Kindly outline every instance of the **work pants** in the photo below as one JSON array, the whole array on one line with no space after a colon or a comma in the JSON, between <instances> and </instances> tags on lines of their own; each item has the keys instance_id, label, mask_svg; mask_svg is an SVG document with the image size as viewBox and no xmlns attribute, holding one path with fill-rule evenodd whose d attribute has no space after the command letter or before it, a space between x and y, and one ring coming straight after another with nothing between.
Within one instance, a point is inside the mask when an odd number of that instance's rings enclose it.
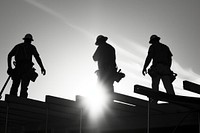
<instances>
[{"instance_id":1,"label":"work pants","mask_svg":"<svg viewBox=\"0 0 200 133\"><path fill-rule=\"evenodd\" d=\"M12 77L13 82L10 90L10 95L12 95L17 96L18 90L18 89L21 83L20 97L26 98L28 97L28 93L27 90L28 92L28 88L30 81L30 79L25 76L21 76L17 77L19 76L16 76Z\"/></svg>"},{"instance_id":2,"label":"work pants","mask_svg":"<svg viewBox=\"0 0 200 133\"><path fill-rule=\"evenodd\" d=\"M164 87L165 88L167 93L170 94L176 95L175 94L174 90L170 77L170 75L164 75L160 76L162 75L158 75L153 77L152 78L152 88L154 91L158 91L159 90L159 86L160 80L162 80Z\"/></svg>"}]
</instances>

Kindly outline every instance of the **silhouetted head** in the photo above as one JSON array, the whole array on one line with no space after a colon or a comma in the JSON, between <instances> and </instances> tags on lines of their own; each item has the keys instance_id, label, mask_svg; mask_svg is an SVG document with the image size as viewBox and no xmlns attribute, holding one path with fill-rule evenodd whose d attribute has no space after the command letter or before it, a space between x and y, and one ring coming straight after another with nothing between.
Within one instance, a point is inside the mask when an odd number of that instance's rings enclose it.
<instances>
[{"instance_id":1,"label":"silhouetted head","mask_svg":"<svg viewBox=\"0 0 200 133\"><path fill-rule=\"evenodd\" d=\"M96 39L96 40L95 44L98 45L102 43L105 43L107 40L109 38L102 35L99 35Z\"/></svg>"},{"instance_id":2,"label":"silhouetted head","mask_svg":"<svg viewBox=\"0 0 200 133\"><path fill-rule=\"evenodd\" d=\"M33 36L32 35L28 33L28 35L27 33L23 39L25 41L30 41L28 42L34 41L33 38Z\"/></svg>"},{"instance_id":3,"label":"silhouetted head","mask_svg":"<svg viewBox=\"0 0 200 133\"><path fill-rule=\"evenodd\" d=\"M156 35L152 35L150 38L149 44L150 43L151 44L155 42L159 42L160 39L161 38Z\"/></svg>"}]
</instances>

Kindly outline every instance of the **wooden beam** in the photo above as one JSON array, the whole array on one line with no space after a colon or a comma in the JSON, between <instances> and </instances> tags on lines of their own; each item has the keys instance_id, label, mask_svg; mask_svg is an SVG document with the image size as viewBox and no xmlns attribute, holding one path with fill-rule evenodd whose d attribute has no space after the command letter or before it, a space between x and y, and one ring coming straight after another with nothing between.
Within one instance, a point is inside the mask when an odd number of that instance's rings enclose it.
<instances>
[{"instance_id":1,"label":"wooden beam","mask_svg":"<svg viewBox=\"0 0 200 133\"><path fill-rule=\"evenodd\" d=\"M182 96L172 95L162 92L158 91L154 91L150 88L139 85L135 85L134 88L134 92L140 94L141 94L153 99L158 100L164 101L172 103L181 105L189 107L194 109L198 109L199 111L200 107L200 98L190 97Z\"/></svg>"},{"instance_id":2,"label":"wooden beam","mask_svg":"<svg viewBox=\"0 0 200 133\"><path fill-rule=\"evenodd\" d=\"M46 103L45 103L41 101L31 99L18 97L9 95L6 95L5 98L5 100L8 104L11 103L22 105L36 107L37 108L46 109Z\"/></svg>"},{"instance_id":3,"label":"wooden beam","mask_svg":"<svg viewBox=\"0 0 200 133\"><path fill-rule=\"evenodd\" d=\"M117 93L114 93L114 100L123 102L129 104L133 104L134 105L146 107L147 105L147 101L145 101L141 99L129 96Z\"/></svg>"},{"instance_id":4,"label":"wooden beam","mask_svg":"<svg viewBox=\"0 0 200 133\"><path fill-rule=\"evenodd\" d=\"M54 111L54 114L70 114L71 116L76 115L79 113L79 108L77 106L75 101L70 100L56 97L47 95L46 98L46 102L48 106L49 113L50 115L52 111L52 115Z\"/></svg>"},{"instance_id":5,"label":"wooden beam","mask_svg":"<svg viewBox=\"0 0 200 133\"><path fill-rule=\"evenodd\" d=\"M186 81L183 81L183 88L186 90L196 93L200 94L200 85L197 84L189 81L184 80Z\"/></svg>"},{"instance_id":6,"label":"wooden beam","mask_svg":"<svg viewBox=\"0 0 200 133\"><path fill-rule=\"evenodd\" d=\"M53 104L61 106L76 107L77 107L76 102L72 100L61 98L53 96L47 95L46 94L46 98L45 102L49 104Z\"/></svg>"}]
</instances>

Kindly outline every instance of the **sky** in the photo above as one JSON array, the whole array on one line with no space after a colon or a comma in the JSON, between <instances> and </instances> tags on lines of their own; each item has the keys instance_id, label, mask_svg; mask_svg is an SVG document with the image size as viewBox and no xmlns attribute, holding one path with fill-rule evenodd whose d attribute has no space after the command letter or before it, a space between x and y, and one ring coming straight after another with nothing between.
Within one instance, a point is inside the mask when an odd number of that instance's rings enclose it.
<instances>
[{"instance_id":1,"label":"sky","mask_svg":"<svg viewBox=\"0 0 200 133\"><path fill-rule=\"evenodd\" d=\"M149 38L153 33L161 37L161 42L169 46L173 56L173 61L172 70L178 74L177 78L173 83L176 95L199 97L198 94L192 93L183 89L183 81L187 80L195 83L200 84L199 54L200 44L200 19L199 15L200 11L200 0L0 0L0 6L0 70L0 85L3 86L8 76L6 72L7 70L7 56L11 49L17 44L23 42L22 38L28 33L32 33L34 40L33 45L35 45L39 53L47 72L45 76L40 73L40 69L35 60L33 60L39 76L35 82L30 83L28 92L29 98L44 101L46 95L50 95L68 99L75 99L75 95L83 95L96 88L96 79L95 70L97 70L97 64L92 59L92 55L96 49L95 40L98 35L103 35L108 37L108 43L112 45L116 51L116 60L118 67L127 75L119 83L115 83L115 92L139 98L147 98L134 93L134 85L138 84L151 87L151 79L148 75L142 76L142 70L149 46ZM3 95L8 94L12 81L9 82ZM160 90L165 92L161 82Z\"/></svg>"}]
</instances>

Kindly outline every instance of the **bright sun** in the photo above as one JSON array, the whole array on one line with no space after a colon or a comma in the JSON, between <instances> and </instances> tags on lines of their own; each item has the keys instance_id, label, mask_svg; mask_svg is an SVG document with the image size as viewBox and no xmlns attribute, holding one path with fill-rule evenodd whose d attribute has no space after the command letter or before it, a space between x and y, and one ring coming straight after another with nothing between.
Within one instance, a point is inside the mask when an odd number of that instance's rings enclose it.
<instances>
[{"instance_id":1,"label":"bright sun","mask_svg":"<svg viewBox=\"0 0 200 133\"><path fill-rule=\"evenodd\" d=\"M102 90L105 90L100 87L97 82L97 78L96 75L94 75L87 79L85 80L87 80L81 88L85 88L79 91L80 95L84 97L84 100L82 102L84 109L86 109L88 112L91 118L92 119L94 120L102 116L104 112L108 109L108 102L109 98L107 94Z\"/></svg>"}]
</instances>

